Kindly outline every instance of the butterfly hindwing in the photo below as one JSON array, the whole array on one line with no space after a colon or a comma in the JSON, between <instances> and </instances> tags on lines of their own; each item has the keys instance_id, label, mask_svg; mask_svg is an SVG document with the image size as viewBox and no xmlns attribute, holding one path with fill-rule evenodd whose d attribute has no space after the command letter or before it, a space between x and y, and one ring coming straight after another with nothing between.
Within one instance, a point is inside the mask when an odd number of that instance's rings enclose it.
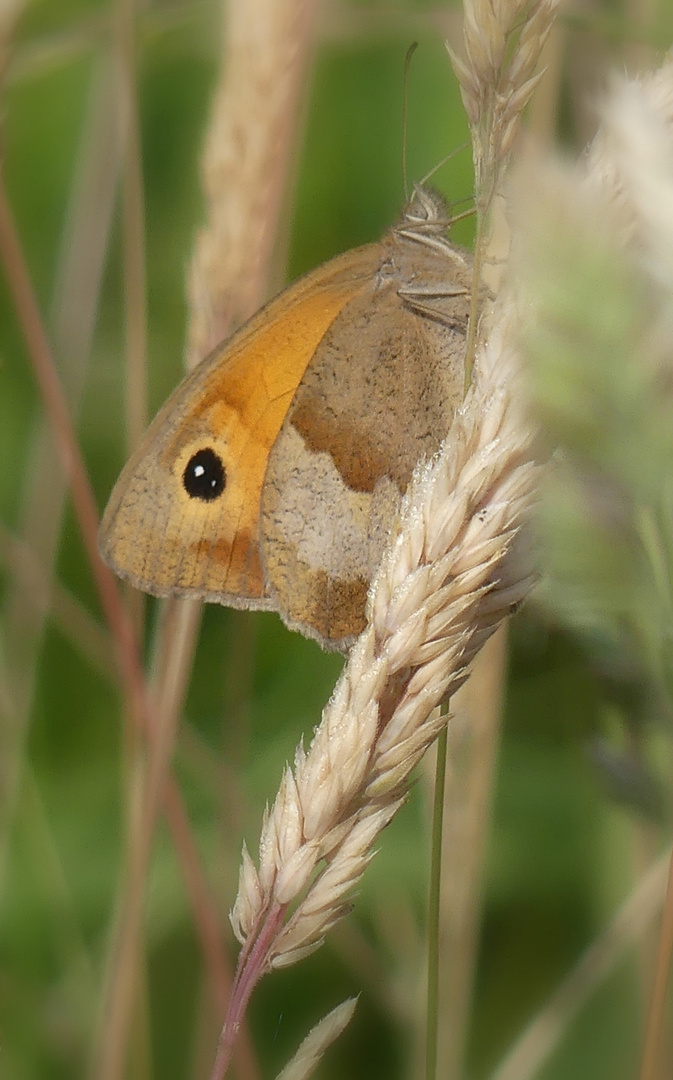
<instances>
[{"instance_id":1,"label":"butterfly hindwing","mask_svg":"<svg viewBox=\"0 0 673 1080\"><path fill-rule=\"evenodd\" d=\"M464 341L467 325L467 290L452 300L454 316L447 321L420 313L399 296L404 283L392 257L365 290L346 304L324 336L302 379L270 455L262 498L262 557L268 586L289 626L299 625L329 647L345 647L363 627L366 595L401 500L418 459L436 453L462 397ZM429 272L440 261L429 254Z\"/></svg>"}]
</instances>

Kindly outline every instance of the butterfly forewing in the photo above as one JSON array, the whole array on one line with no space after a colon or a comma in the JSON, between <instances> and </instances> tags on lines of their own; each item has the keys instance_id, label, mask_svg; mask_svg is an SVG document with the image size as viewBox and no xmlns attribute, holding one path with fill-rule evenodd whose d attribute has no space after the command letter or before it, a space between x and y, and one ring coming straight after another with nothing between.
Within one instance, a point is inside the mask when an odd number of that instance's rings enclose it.
<instances>
[{"instance_id":1,"label":"butterfly forewing","mask_svg":"<svg viewBox=\"0 0 673 1080\"><path fill-rule=\"evenodd\" d=\"M267 596L260 556L260 502L268 458L300 380L323 335L345 303L369 280L376 255L365 247L339 257L293 285L258 313L241 331L207 358L180 384L151 425L140 446L120 475L105 512L100 535L100 552L113 569L137 587L157 595L186 594L243 606L273 607ZM208 489L209 471L204 453L211 453L221 465L224 483Z\"/></svg>"},{"instance_id":2,"label":"butterfly forewing","mask_svg":"<svg viewBox=\"0 0 673 1080\"><path fill-rule=\"evenodd\" d=\"M377 243L342 254L290 286L192 372L168 400L118 480L103 519L100 542L103 557L122 576L147 592L196 596L240 607L269 607L278 610L287 623L318 639L326 648L344 648L364 626L366 593L417 460L435 452L449 428L463 388L463 363L471 271L470 258L446 240L447 209L439 198L418 188L401 223Z\"/></svg>"}]
</instances>

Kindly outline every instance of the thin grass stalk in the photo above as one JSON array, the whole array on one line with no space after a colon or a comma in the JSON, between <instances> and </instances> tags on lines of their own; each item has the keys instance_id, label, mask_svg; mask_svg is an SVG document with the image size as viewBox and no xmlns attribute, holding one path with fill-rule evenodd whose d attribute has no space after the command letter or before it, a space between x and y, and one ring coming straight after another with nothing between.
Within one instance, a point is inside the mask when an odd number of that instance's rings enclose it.
<instances>
[{"instance_id":1,"label":"thin grass stalk","mask_svg":"<svg viewBox=\"0 0 673 1080\"><path fill-rule=\"evenodd\" d=\"M38 385L53 425L55 442L63 470L70 480L73 502L102 606L112 634L123 683L136 721L152 740L155 718L146 695L144 678L131 626L125 612L115 580L96 554L98 521L95 503L70 421L67 408L30 280L7 198L4 182L0 173L0 257L27 345ZM200 867L177 788L170 779L164 793L169 828L176 830L176 848L184 864L188 855L191 874ZM209 893L199 873L198 889L202 898ZM201 922L197 913L197 928Z\"/></svg>"},{"instance_id":2,"label":"thin grass stalk","mask_svg":"<svg viewBox=\"0 0 673 1080\"><path fill-rule=\"evenodd\" d=\"M0 522L0 561L8 571L11 577L28 583L24 596L27 607L40 605L44 596L48 597L50 616L51 620L65 638L90 666L112 684L116 684L117 672L111 659L111 640L107 632L78 598L55 579L51 580L41 561L25 542L18 539ZM11 727L16 730L18 726L15 720ZM10 675L5 677L10 683Z\"/></svg>"},{"instance_id":3,"label":"thin grass stalk","mask_svg":"<svg viewBox=\"0 0 673 1080\"><path fill-rule=\"evenodd\" d=\"M163 784L173 754L199 628L202 605L198 601L172 601L163 605L163 632L158 635L154 654L155 671L152 690L157 713L160 717L160 738L155 740L155 774L150 773L139 790L135 819L132 810L129 818L134 834L128 862L130 875L113 937L115 966L112 970L113 981L106 994L105 1032L111 1042L102 1044L96 1078L117 1066L116 1057L110 1049L112 1038L108 1033L116 1020L117 1040L123 1041L123 1023L129 1024L131 1016L123 1011L126 1005L125 993L132 995L136 979L139 939L147 871L160 797L169 821L208 973L210 992L218 1008L224 1008L232 982L232 973L226 958L219 910L208 890L203 885L203 876L189 826L182 810L175 784ZM237 1055L237 1069L242 1080L256 1080L258 1070L249 1040L244 1033Z\"/></svg>"},{"instance_id":4,"label":"thin grass stalk","mask_svg":"<svg viewBox=\"0 0 673 1080\"><path fill-rule=\"evenodd\" d=\"M207 885L194 840L176 783L171 779L165 780L173 752L190 672L195 642L200 622L201 604L195 601L172 601L165 606L167 631L161 638L155 651L155 661L167 665L156 673L155 707L161 718L160 739L155 738L149 773L140 794L141 803L138 808L136 841L132 849L133 860L129 862L130 878L123 898L114 937L115 953L114 981L106 996L105 1028L107 1038L114 1025L119 1036L129 1024L127 991L131 995L136 967L132 959L139 946L137 937L141 925L145 880L156 821L158 801L161 800L176 851L207 972L210 992L217 1006L224 1010L232 982L232 974L225 952L219 907ZM259 1071L247 1032L243 1031L236 1055L237 1073L242 1080L257 1080ZM109 1050L110 1043L103 1043L99 1052L101 1065L93 1071L97 1080L119 1065L118 1054Z\"/></svg>"},{"instance_id":5,"label":"thin grass stalk","mask_svg":"<svg viewBox=\"0 0 673 1080\"><path fill-rule=\"evenodd\" d=\"M142 952L142 933L145 892L159 807L172 755L178 712L171 709L161 714L152 743L146 770L140 778L137 793L139 805L135 808L132 790L130 822L132 834L125 861L122 890L116 921L111 938L111 965L108 978L103 988L99 1044L96 1049L92 1075L98 1080L120 1080L124 1073L131 1025L133 1018L140 959Z\"/></svg>"},{"instance_id":6,"label":"thin grass stalk","mask_svg":"<svg viewBox=\"0 0 673 1080\"><path fill-rule=\"evenodd\" d=\"M483 873L490 822L492 797L497 765L507 666L508 627L504 625L488 640L476 659L470 678L453 700L453 717L448 730L448 772L444 808L440 924L441 960L439 993L442 1019L438 1034L438 1073L445 1080L456 1080L464 1075L464 1061L478 949L483 887Z\"/></svg>"},{"instance_id":7,"label":"thin grass stalk","mask_svg":"<svg viewBox=\"0 0 673 1080\"><path fill-rule=\"evenodd\" d=\"M83 14L63 29L33 37L30 41L19 45L9 58L6 76L6 84L13 85L43 77L63 66L77 62L81 58L106 47L114 33L114 19L108 8L88 15ZM138 13L136 21L142 42L154 41L167 33L203 19L210 9L210 0L171 0L171 3L160 6L143 7ZM26 0L20 0L21 7Z\"/></svg>"},{"instance_id":8,"label":"thin grass stalk","mask_svg":"<svg viewBox=\"0 0 673 1080\"><path fill-rule=\"evenodd\" d=\"M470 678L452 700L453 719L447 732L449 764L445 786L441 852L432 856L440 871L438 921L438 963L441 974L436 991L442 1022L437 1029L436 1068L445 1080L452 1080L462 1075L478 937L477 930L481 908L481 882L490 811L490 794L494 776L506 665L505 628L501 628L476 657ZM479 214L477 248L485 258L474 269L473 301L478 296L481 276L493 293L497 292L508 249L506 227L489 228L488 237L480 231L483 219ZM474 304L471 325L476 327L478 307ZM466 391L470 380L466 369Z\"/></svg>"},{"instance_id":9,"label":"thin grass stalk","mask_svg":"<svg viewBox=\"0 0 673 1080\"><path fill-rule=\"evenodd\" d=\"M658 1074L668 986L673 955L673 851L669 861L667 888L651 997L639 1076L641 1080L655 1080Z\"/></svg>"},{"instance_id":10,"label":"thin grass stalk","mask_svg":"<svg viewBox=\"0 0 673 1080\"><path fill-rule=\"evenodd\" d=\"M147 425L147 316L144 190L142 170L140 124L136 66L137 0L116 0L114 15L118 108L117 124L121 149L121 187L123 282L125 329L124 363L125 377L124 409L126 426L126 447L128 456L137 448ZM142 642L144 631L145 596L137 590L127 590L127 605L134 621L137 636ZM132 725L127 734L128 751L131 758L140 754L140 743L134 741ZM132 832L127 841L133 843Z\"/></svg>"},{"instance_id":11,"label":"thin grass stalk","mask_svg":"<svg viewBox=\"0 0 673 1080\"><path fill-rule=\"evenodd\" d=\"M4 82L11 53L12 40L15 27L25 7L25 0L4 0L0 13L0 82Z\"/></svg>"},{"instance_id":12,"label":"thin grass stalk","mask_svg":"<svg viewBox=\"0 0 673 1080\"><path fill-rule=\"evenodd\" d=\"M70 482L73 501L85 546L103 608L113 633L118 659L129 693L133 712L144 726L153 727L155 721L146 694L144 680L132 629L120 600L115 581L98 556L97 549L98 518L93 495L70 421L67 406L58 377L50 347L34 295L7 199L4 183L0 178L0 251L10 291L26 339L36 378L54 427L54 436L63 467ZM115 1035L118 1023L116 1012L113 1016ZM126 1007L120 1003L119 1011Z\"/></svg>"},{"instance_id":13,"label":"thin grass stalk","mask_svg":"<svg viewBox=\"0 0 673 1080\"><path fill-rule=\"evenodd\" d=\"M659 943L660 927L653 924L640 940L638 945L636 989L640 1006L640 1030L644 1033L647 1025L648 1013L654 983ZM640 880L655 861L660 851L660 829L654 821L647 822L639 815L630 822L630 840L629 849L633 882ZM662 1041L657 1080L668 1080L673 1072L666 1059L670 1059L670 1048ZM627 744L636 761L648 752L643 739L634 737L635 733L630 731Z\"/></svg>"},{"instance_id":14,"label":"thin grass stalk","mask_svg":"<svg viewBox=\"0 0 673 1080\"><path fill-rule=\"evenodd\" d=\"M230 626L229 643L223 682L226 714L229 722L222 734L222 750L231 765L243 761L249 738L251 703L255 669L255 660L258 637L258 624L256 620L245 617L245 612L236 612L232 609L231 616L239 616L232 618ZM235 825L232 812L241 824L243 816L240 804L232 795L231 791L220 787L220 797L223 815ZM240 835L240 828L234 830L234 835Z\"/></svg>"},{"instance_id":15,"label":"thin grass stalk","mask_svg":"<svg viewBox=\"0 0 673 1080\"><path fill-rule=\"evenodd\" d=\"M127 448L130 455L139 443L147 425L147 331L146 266L144 201L136 70L136 0L116 0L116 42L119 106L119 124L122 149L122 213L123 235L123 271L126 339L125 345L126 377L125 411L127 424Z\"/></svg>"},{"instance_id":16,"label":"thin grass stalk","mask_svg":"<svg viewBox=\"0 0 673 1080\"><path fill-rule=\"evenodd\" d=\"M172 750L173 725L155 704L156 737L148 775L144 775L143 735L128 714L124 718L126 791L124 803L127 809L124 854L106 972L102 992L102 1011L106 1021L99 1025L99 1043L94 1052L95 1069L103 1076L118 1076L123 1068L128 1044L139 1045L144 1008L133 1008L141 987L144 983L142 933L145 888L159 803L160 790ZM138 445L147 422L147 331L143 192L135 61L135 0L117 0L114 15L114 50L118 111L116 119L121 156L121 192L126 394L125 405L127 450L132 451ZM134 591L127 596L127 606L137 640L143 641L145 599ZM138 1036L131 1040L130 1025Z\"/></svg>"},{"instance_id":17,"label":"thin grass stalk","mask_svg":"<svg viewBox=\"0 0 673 1080\"><path fill-rule=\"evenodd\" d=\"M112 964L103 996L105 1021L95 1069L95 1077L114 1075L114 1069L123 1067L123 1049L127 1042L132 1045L133 1025L139 1026L147 1009L128 1009L138 997L139 988L144 982L141 933L146 881L160 802L164 792L164 782L174 750L178 724L182 711L200 612L199 605L186 603L179 613L175 601L164 606L163 634L159 635L158 651L171 660L165 670L159 672L151 691L159 723L148 774L141 770L129 777L128 849L125 868L128 879L120 893L118 911L112 936ZM200 894L192 888L193 909L200 912L201 938L211 978L211 991L216 1001L225 999L231 982L231 973L226 964L221 935L214 930L210 904L204 910ZM190 848L182 862L183 876L190 876L193 872ZM181 613L188 618L177 618Z\"/></svg>"},{"instance_id":18,"label":"thin grass stalk","mask_svg":"<svg viewBox=\"0 0 673 1080\"><path fill-rule=\"evenodd\" d=\"M76 971L78 980L83 980L85 993L95 994L96 972L82 930L81 923L72 894L48 810L44 802L39 784L31 765L27 764L23 775L21 821L29 839L26 847L43 882L46 896L46 907L59 929L56 944L59 955L59 966L64 973Z\"/></svg>"},{"instance_id":19,"label":"thin grass stalk","mask_svg":"<svg viewBox=\"0 0 673 1080\"><path fill-rule=\"evenodd\" d=\"M486 241L486 227L483 216L478 212L475 239L473 273L473 287L471 292L465 355L463 391L466 395L472 381L477 341L477 333L480 298L480 290L479 285L482 279L484 258L484 252Z\"/></svg>"},{"instance_id":20,"label":"thin grass stalk","mask_svg":"<svg viewBox=\"0 0 673 1080\"><path fill-rule=\"evenodd\" d=\"M254 974L264 962L266 955L281 927L288 905L274 904L264 915L260 922L259 932L249 938L248 947L244 946L240 954L235 978L228 1004L223 1027L209 1080L223 1080L234 1055L237 1041L244 1022L247 1006L257 982Z\"/></svg>"},{"instance_id":21,"label":"thin grass stalk","mask_svg":"<svg viewBox=\"0 0 673 1080\"><path fill-rule=\"evenodd\" d=\"M51 322L71 413L78 411L91 345L100 284L115 199L118 158L116 146L107 133L114 120L114 100L112 72L105 56L94 71L56 272ZM2 799L0 815L0 893L4 887L6 859L23 756L23 748L30 714L44 628L54 590L50 585L58 545L67 486L54 452L53 437L47 420L39 418L25 455L28 462L19 514L19 530L23 540L40 564L40 577L35 577L29 568L11 577L3 606L2 621L7 633L8 673L14 701L13 723L5 728L2 756Z\"/></svg>"},{"instance_id":22,"label":"thin grass stalk","mask_svg":"<svg viewBox=\"0 0 673 1080\"><path fill-rule=\"evenodd\" d=\"M436 744L436 764L432 823L431 862L429 892L427 944L426 1045L426 1067L425 1072L426 1080L435 1080L437 1072L439 1001L440 931L440 900L442 870L443 828L448 735L445 727L439 734ZM443 713L448 715L448 702L442 706Z\"/></svg>"},{"instance_id":23,"label":"thin grass stalk","mask_svg":"<svg viewBox=\"0 0 673 1080\"><path fill-rule=\"evenodd\" d=\"M119 1002L119 1007L112 1012L113 1019L121 1015L121 1009L130 985L131 928L138 923L141 914L140 895L142 884L139 867L145 864L149 854L147 830L148 826L147 814L153 816L156 806L154 800L149 796L145 806L143 828L134 831L134 843L138 848L137 857L141 862L131 864L135 867L127 897L128 908L126 924L130 929L121 937L121 946L116 949L119 989L115 994L114 987L111 992L113 1001ZM231 328L211 295L207 296L211 283L206 281L192 306L192 324L199 319L206 327L205 334L210 338L205 345L202 341L191 350L192 363L201 357L197 351L202 350L201 356L216 343L218 336ZM241 219L236 217L238 247L230 243L220 230L217 237L218 257L221 263L223 257L231 257L232 250L237 251L248 260L252 257L255 262L256 279L261 289L260 271L263 260L255 247L255 231L259 229L260 218L258 213L251 222L252 237L246 236L240 237ZM177 630L191 638L191 644L180 651L180 662L182 693L191 659L195 638L194 625L198 617L199 608L194 605L182 606L176 617L183 625ZM118 1049L120 1041L119 1028L108 1021L105 1030L105 1042L101 1058L105 1075L115 1076L119 1063ZM223 175L222 170L216 168L211 171L211 180L209 192L212 214L214 205L217 217L217 207L222 204L223 192L231 200L231 176ZM279 205L279 196L270 199L269 177L274 178L274 170L269 170L267 159L259 163L258 186L264 188L259 197L266 215L262 220L269 217L269 209ZM155 659L157 664L167 673L174 672L177 659L171 652L170 646L164 647L160 645ZM231 297L236 295L236 291L249 286L250 274L242 276L238 272L230 274L227 286ZM215 131L211 131L210 139L216 143L216 153L221 154L229 143L220 139L222 133L216 123ZM235 110L228 118L237 124L248 125L253 118L246 112L245 117ZM169 688L167 695L164 688L164 701L174 701L171 711L173 723L177 722L176 703ZM222 273L214 273L212 261L209 268L213 286L222 287ZM264 92L267 102L273 103L271 114L278 108L279 94L269 95L265 85ZM294 115L293 102L289 100L285 103L284 122L288 126L290 116ZM239 303L241 312L246 302L252 307L257 306L260 296L249 296ZM248 199L254 188L248 176L240 187ZM253 1074L252 1054L248 1051L245 1069L247 1076ZM237 106L240 111L240 85L236 87ZM256 32L265 25L263 18L255 27ZM249 79L250 71L246 70L238 74ZM210 234L206 231L200 239L207 242ZM225 65L227 79L231 78L229 65ZM112 1063L109 1069L104 1065L109 1056ZM239 171L241 167L240 157L235 160ZM150 779L150 792L154 785ZM219 993L218 998L222 1001L223 994ZM254 70L251 81L254 85ZM244 51L247 63L248 53ZM269 146L276 146L271 140ZM215 183L211 182L214 174ZM161 717L165 721L169 717ZM263 58L268 61L268 55Z\"/></svg>"}]
</instances>

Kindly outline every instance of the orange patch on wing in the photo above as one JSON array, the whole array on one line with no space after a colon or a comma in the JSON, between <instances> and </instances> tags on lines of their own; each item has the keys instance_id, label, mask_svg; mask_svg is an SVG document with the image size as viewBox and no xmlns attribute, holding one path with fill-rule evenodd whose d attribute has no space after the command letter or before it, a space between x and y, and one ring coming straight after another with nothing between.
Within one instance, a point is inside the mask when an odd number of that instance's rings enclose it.
<instances>
[{"instance_id":1,"label":"orange patch on wing","mask_svg":"<svg viewBox=\"0 0 673 1080\"><path fill-rule=\"evenodd\" d=\"M297 301L277 305L281 310L267 312L269 317L252 334L246 333L226 347L226 362L211 372L196 410L203 418L215 441L226 434L227 459L224 463L227 477L221 518L230 527L213 543L199 542L200 553L217 563L220 591L260 597L264 594L263 574L254 538L258 537L261 496L269 454L278 436L298 385L326 331L344 306L362 287L362 280L357 278L316 292L308 292Z\"/></svg>"},{"instance_id":2,"label":"orange patch on wing","mask_svg":"<svg viewBox=\"0 0 673 1080\"><path fill-rule=\"evenodd\" d=\"M253 543L249 530L239 529L232 540L220 536L214 543L202 540L193 545L194 554L199 559L207 559L212 568L213 581L212 590L217 591L218 583L225 583L219 590L234 593L262 597L265 591L262 565L257 545Z\"/></svg>"}]
</instances>

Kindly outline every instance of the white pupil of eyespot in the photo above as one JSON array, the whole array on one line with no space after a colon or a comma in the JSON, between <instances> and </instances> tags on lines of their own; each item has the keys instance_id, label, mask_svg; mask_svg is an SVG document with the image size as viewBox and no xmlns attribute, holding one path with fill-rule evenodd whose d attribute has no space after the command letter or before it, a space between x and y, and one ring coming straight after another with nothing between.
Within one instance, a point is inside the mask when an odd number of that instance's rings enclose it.
<instances>
[{"instance_id":1,"label":"white pupil of eyespot","mask_svg":"<svg viewBox=\"0 0 673 1080\"><path fill-rule=\"evenodd\" d=\"M200 477L205 474L205 468L201 465L197 465L194 469L194 473L195 477Z\"/></svg>"}]
</instances>

